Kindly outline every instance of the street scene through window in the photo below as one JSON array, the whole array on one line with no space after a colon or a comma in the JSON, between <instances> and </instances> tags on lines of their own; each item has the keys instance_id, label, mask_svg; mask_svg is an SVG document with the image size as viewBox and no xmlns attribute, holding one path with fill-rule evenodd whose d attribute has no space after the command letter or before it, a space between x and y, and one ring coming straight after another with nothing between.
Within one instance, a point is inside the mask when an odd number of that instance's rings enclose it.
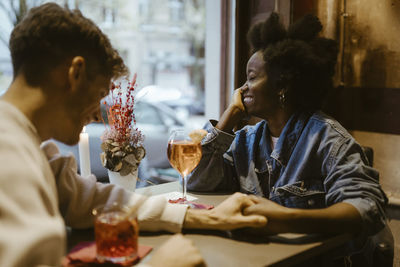
<instances>
[{"instance_id":1,"label":"street scene through window","mask_svg":"<svg viewBox=\"0 0 400 267\"><path fill-rule=\"evenodd\" d=\"M176 128L201 128L205 122L204 113L204 79L205 20L205 1L199 0L89 0L82 1L76 0L43 1L37 0L5 0L0 2L0 94L4 93L12 79L12 69L8 46L8 40L12 29L22 18L29 8L48 2L55 2L63 6L67 6L71 9L78 9L86 16L93 20L108 36L112 44L122 56L132 75L137 72L136 106L135 113L138 127L145 135L146 160L141 164L140 173L144 179L157 183L177 179L178 175L170 166L166 152L169 133ZM101 164L99 156L101 152L100 146L101 142L100 137L106 127L105 123L93 123L86 126L86 131L89 135L92 171L101 181L107 180L107 171ZM72 152L76 155L78 163L79 154L77 146L69 147L59 143L62 152Z\"/></svg>"}]
</instances>

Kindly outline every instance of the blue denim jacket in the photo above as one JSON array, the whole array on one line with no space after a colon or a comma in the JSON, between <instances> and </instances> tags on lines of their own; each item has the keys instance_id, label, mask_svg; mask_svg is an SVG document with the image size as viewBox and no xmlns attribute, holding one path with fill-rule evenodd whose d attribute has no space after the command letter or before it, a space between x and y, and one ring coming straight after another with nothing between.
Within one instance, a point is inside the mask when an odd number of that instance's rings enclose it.
<instances>
[{"instance_id":1,"label":"blue denim jacket","mask_svg":"<svg viewBox=\"0 0 400 267\"><path fill-rule=\"evenodd\" d=\"M209 124L207 128L209 133L202 141L203 156L198 166L190 175L188 181L188 189L196 191L238 191L263 196L286 207L314 209L326 207L341 202L351 203L360 213L364 224L363 235L367 236L375 233L385 226L385 216L384 209L387 199L378 182L379 174L376 170L368 165L368 161L361 147L349 133L336 121L321 112L311 113L295 113L286 124L273 151L271 151L269 127L266 121L262 121L253 126L247 126L234 134L230 134L220 131Z\"/></svg>"}]
</instances>

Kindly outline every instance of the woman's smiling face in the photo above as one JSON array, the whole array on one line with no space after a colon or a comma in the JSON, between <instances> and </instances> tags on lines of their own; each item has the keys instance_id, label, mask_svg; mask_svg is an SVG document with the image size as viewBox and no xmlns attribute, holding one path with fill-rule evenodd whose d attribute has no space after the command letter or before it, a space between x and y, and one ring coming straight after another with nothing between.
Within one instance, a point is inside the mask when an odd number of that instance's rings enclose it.
<instances>
[{"instance_id":1,"label":"woman's smiling face","mask_svg":"<svg viewBox=\"0 0 400 267\"><path fill-rule=\"evenodd\" d=\"M279 98L276 92L272 88L268 88L267 83L268 79L266 71L262 52L258 51L252 55L248 62L247 67L247 83L246 81L247 88L243 92L243 103L247 110L248 114L256 116L262 118L266 119L269 115L274 113L279 107Z\"/></svg>"}]
</instances>

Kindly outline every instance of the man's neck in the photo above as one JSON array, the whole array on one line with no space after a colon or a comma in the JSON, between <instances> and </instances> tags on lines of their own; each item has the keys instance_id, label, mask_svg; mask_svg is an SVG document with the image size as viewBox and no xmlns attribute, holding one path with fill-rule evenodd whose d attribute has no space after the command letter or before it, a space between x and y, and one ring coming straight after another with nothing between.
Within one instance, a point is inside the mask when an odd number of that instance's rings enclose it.
<instances>
[{"instance_id":1,"label":"man's neck","mask_svg":"<svg viewBox=\"0 0 400 267\"><path fill-rule=\"evenodd\" d=\"M43 91L40 87L33 87L28 85L25 79L21 76L17 76L14 80L6 92L1 96L1 100L5 101L13 105L25 115L32 123L37 129L40 136L40 130L36 124L34 119L35 115L44 105L46 97Z\"/></svg>"}]
</instances>

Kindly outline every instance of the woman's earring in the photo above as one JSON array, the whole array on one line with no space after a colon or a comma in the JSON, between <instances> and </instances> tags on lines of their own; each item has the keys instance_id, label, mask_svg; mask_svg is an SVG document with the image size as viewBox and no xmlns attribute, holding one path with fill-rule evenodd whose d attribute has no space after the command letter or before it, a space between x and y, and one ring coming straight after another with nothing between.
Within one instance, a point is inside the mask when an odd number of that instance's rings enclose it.
<instances>
[{"instance_id":1,"label":"woman's earring","mask_svg":"<svg viewBox=\"0 0 400 267\"><path fill-rule=\"evenodd\" d=\"M282 90L278 93L279 97L280 105L282 109L285 107L286 98L285 95L285 90Z\"/></svg>"}]
</instances>

